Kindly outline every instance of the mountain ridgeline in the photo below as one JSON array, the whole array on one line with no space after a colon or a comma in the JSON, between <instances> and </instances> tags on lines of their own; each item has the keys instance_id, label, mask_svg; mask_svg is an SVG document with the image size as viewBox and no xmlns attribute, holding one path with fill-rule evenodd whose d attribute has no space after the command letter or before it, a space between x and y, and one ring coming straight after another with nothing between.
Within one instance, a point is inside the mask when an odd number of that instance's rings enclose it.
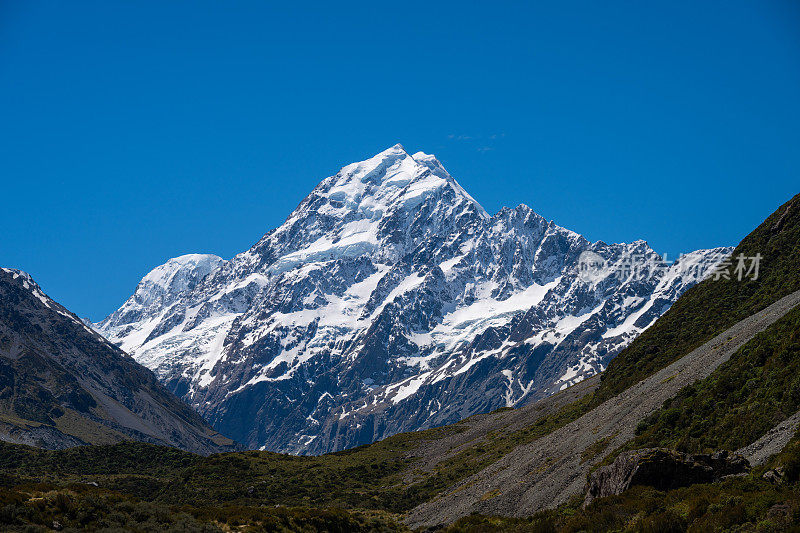
<instances>
[{"instance_id":1,"label":"mountain ridgeline","mask_svg":"<svg viewBox=\"0 0 800 533\"><path fill-rule=\"evenodd\" d=\"M212 255L179 256L149 273L122 307L97 325L98 331L150 369L168 388L192 406L222 432L249 447L301 454L330 452L372 442L400 432L436 427L499 408L518 406L544 398L603 370L620 351L731 252L730 247L696 251L667 266L643 240L625 244L594 243L545 219L523 205L490 216L430 154L409 154L399 144L365 161L351 164L321 182L281 224L248 250L227 261ZM588 253L598 268L588 274L581 268ZM632 257L637 263L619 276Z\"/></svg>"}]
</instances>

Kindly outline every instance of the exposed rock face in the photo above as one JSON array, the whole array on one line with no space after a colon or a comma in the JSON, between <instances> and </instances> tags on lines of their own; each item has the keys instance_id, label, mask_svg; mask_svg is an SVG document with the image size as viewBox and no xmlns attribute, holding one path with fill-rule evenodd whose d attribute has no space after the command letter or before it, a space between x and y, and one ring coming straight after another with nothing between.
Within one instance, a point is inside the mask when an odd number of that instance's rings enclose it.
<instances>
[{"instance_id":1,"label":"exposed rock face","mask_svg":"<svg viewBox=\"0 0 800 533\"><path fill-rule=\"evenodd\" d=\"M604 369L609 360L666 311L683 292L704 277L730 252L729 248L696 251L666 265L644 240L626 244L594 243L545 219L523 204L490 216L431 155L407 153L399 144L367 160L348 165L319 184L279 227L269 232L250 249L224 262L212 256L182 256L148 274L125 305L96 326L105 336L150 369L167 387L192 405L218 429L250 447L293 453L322 453L360 445L397 433L452 423L474 414L541 399Z\"/></svg>"},{"instance_id":2,"label":"exposed rock face","mask_svg":"<svg viewBox=\"0 0 800 533\"><path fill-rule=\"evenodd\" d=\"M775 426L766 434L756 441L736 451L739 454L743 456L749 461L752 466L758 466L764 463L773 455L781 451L789 442L796 432L800 423L800 411L782 421Z\"/></svg>"},{"instance_id":3,"label":"exposed rock face","mask_svg":"<svg viewBox=\"0 0 800 533\"><path fill-rule=\"evenodd\" d=\"M584 506L590 504L594 499L619 494L631 487L640 485L653 487L659 490L667 490L699 483L708 483L717 481L723 477L747 472L750 468L748 461L742 456L725 451L720 451L713 454L684 454L673 450L656 448L630 451L622 454L611 464L600 468L590 475Z\"/></svg>"},{"instance_id":4,"label":"exposed rock face","mask_svg":"<svg viewBox=\"0 0 800 533\"><path fill-rule=\"evenodd\" d=\"M205 454L236 449L235 443L214 431L200 417L156 380L152 373L86 325L77 317L47 296L27 273L0 267L0 440L51 448L63 448L87 444L109 444L128 439L173 446L197 453Z\"/></svg>"},{"instance_id":5,"label":"exposed rock face","mask_svg":"<svg viewBox=\"0 0 800 533\"><path fill-rule=\"evenodd\" d=\"M783 484L786 480L786 476L785 469L780 466L779 467L772 469L767 470L762 476L762 478L775 484Z\"/></svg>"}]
</instances>

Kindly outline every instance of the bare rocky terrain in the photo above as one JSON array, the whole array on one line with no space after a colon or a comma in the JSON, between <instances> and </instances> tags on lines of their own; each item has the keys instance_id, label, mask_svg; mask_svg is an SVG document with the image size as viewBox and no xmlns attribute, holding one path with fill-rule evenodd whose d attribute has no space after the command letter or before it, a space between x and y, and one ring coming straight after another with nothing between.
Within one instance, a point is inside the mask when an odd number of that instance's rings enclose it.
<instances>
[{"instance_id":1,"label":"bare rocky terrain","mask_svg":"<svg viewBox=\"0 0 800 533\"><path fill-rule=\"evenodd\" d=\"M584 451L602 445L602 451L611 451L633 438L637 424L685 386L707 377L752 338L775 322L800 303L800 291L792 293L759 312L741 321L672 364L662 369L567 425L533 442L518 447L498 461L452 487L447 493L412 510L405 521L412 527L427 526L450 522L472 513L490 515L527 516L543 509L555 507L584 490L586 475L606 455L600 452L587 459L582 457ZM482 426L483 431L494 424L500 426L525 419L529 425L545 411L568 403L568 395L552 397L549 403L540 403L538 412L531 406L514 414L497 413L494 420L477 419L474 423ZM753 458L770 453L774 446L762 443L743 455ZM443 451L437 458L435 449L426 450L425 464L434 464L453 452ZM591 391L592 382L575 390L571 398L576 399ZM466 440L480 432L469 429L452 438ZM778 429L789 435L789 429Z\"/></svg>"},{"instance_id":2,"label":"bare rocky terrain","mask_svg":"<svg viewBox=\"0 0 800 533\"><path fill-rule=\"evenodd\" d=\"M438 463L449 458L494 432L503 432L508 433L528 427L537 420L553 413L593 392L599 384L599 375L596 375L552 396L517 409L500 410L485 414L476 415L450 426L456 430L446 436L431 440L425 440L408 456L416 458L414 471L432 472ZM409 480L413 474L409 474Z\"/></svg>"},{"instance_id":3,"label":"bare rocky terrain","mask_svg":"<svg viewBox=\"0 0 800 533\"><path fill-rule=\"evenodd\" d=\"M747 458L752 466L756 466L765 463L768 458L782 450L794 435L800 425L800 412L798 412L778 424L762 437L750 445L740 448L737 453Z\"/></svg>"}]
</instances>

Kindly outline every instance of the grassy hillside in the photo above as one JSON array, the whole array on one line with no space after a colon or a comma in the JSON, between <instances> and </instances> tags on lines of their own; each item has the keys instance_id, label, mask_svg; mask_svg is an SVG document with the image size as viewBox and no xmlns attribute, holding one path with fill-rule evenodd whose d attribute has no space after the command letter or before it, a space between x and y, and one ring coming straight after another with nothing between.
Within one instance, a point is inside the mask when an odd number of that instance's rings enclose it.
<instances>
[{"instance_id":1,"label":"grassy hillside","mask_svg":"<svg viewBox=\"0 0 800 533\"><path fill-rule=\"evenodd\" d=\"M782 297L800 289L800 193L778 209L742 241L733 252L733 257L743 254L751 258L759 252L762 256L758 280L708 279L685 292L664 315L612 361L603 375L601 386L595 394L597 403L609 398L671 363L739 321L761 310Z\"/></svg>"},{"instance_id":2,"label":"grassy hillside","mask_svg":"<svg viewBox=\"0 0 800 533\"><path fill-rule=\"evenodd\" d=\"M380 483L389 481L403 464L376 457L377 449L363 457L361 452L351 452L352 462L343 454L322 457L297 457L261 452L242 452L203 457L171 448L135 442L125 442L108 446L85 446L66 450L48 451L20 445L0 444L0 528L26 530L25 526L33 524L50 528L54 520L65 527L98 529L107 528L127 528L140 531L224 531L247 524L259 531L395 531L400 528L394 515L370 510L388 501L372 502ZM395 441L396 449L382 451L402 453L403 443Z\"/></svg>"},{"instance_id":3,"label":"grassy hillside","mask_svg":"<svg viewBox=\"0 0 800 533\"><path fill-rule=\"evenodd\" d=\"M796 308L745 345L726 363L706 379L684 388L678 396L668 401L662 409L652 415L637 428L638 437L630 445L637 448L660 446L691 452L709 451L723 449L735 450L756 440L774 426L800 409L800 308Z\"/></svg>"},{"instance_id":4,"label":"grassy hillside","mask_svg":"<svg viewBox=\"0 0 800 533\"><path fill-rule=\"evenodd\" d=\"M200 507L188 506L179 508L155 502L144 501L122 494L89 485L74 484L65 486L42 484L24 484L9 488L0 488L0 525L3 531L17 531L27 533L53 531L83 531L194 532L210 533L235 531L250 532L262 531L299 532L392 532L405 530L392 516L375 513L346 511L341 509L323 509L224 505Z\"/></svg>"},{"instance_id":5,"label":"grassy hillside","mask_svg":"<svg viewBox=\"0 0 800 533\"><path fill-rule=\"evenodd\" d=\"M719 483L702 484L666 491L640 486L631 488L620 495L598 499L586 508L582 508L583 498L578 496L554 510L543 511L526 518L471 516L463 518L450 525L445 531L451 533L507 532L522 533L570 533L604 531L648 533L672 532L743 531L769 532L778 531L800 531L800 433L798 433L781 452L764 465L755 469L745 476L728 478ZM783 481L776 483L764 479L765 471L779 468L785 472Z\"/></svg>"}]
</instances>

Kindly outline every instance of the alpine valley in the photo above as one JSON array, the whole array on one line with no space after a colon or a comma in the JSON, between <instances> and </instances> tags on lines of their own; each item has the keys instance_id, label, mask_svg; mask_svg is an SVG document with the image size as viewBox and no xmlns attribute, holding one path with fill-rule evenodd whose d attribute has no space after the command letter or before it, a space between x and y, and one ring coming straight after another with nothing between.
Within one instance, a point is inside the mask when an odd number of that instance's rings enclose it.
<instances>
[{"instance_id":1,"label":"alpine valley","mask_svg":"<svg viewBox=\"0 0 800 533\"><path fill-rule=\"evenodd\" d=\"M666 311L684 291L711 273L733 248L698 250L667 265L643 240L627 244L594 243L539 216L525 204L490 215L455 181L433 155L409 154L398 144L367 160L348 165L319 184L279 227L265 234L253 247L227 261L212 255L191 254L175 258L148 273L123 305L94 328L153 372L166 387L187 402L223 434L249 447L296 454L317 454L351 448L402 432L441 426L475 414L537 401L604 370L610 360Z\"/></svg>"}]
</instances>

